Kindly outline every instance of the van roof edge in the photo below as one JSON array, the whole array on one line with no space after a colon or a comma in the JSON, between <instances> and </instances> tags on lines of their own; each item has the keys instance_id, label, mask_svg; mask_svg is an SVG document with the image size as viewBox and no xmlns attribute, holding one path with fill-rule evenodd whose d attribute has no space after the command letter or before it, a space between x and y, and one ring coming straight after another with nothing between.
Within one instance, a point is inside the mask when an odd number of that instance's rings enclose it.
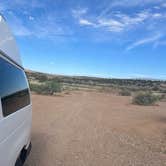
<instances>
[{"instance_id":1,"label":"van roof edge","mask_svg":"<svg viewBox=\"0 0 166 166\"><path fill-rule=\"evenodd\" d=\"M0 15L6 22L6 19L2 13L0 11Z\"/></svg>"},{"instance_id":2,"label":"van roof edge","mask_svg":"<svg viewBox=\"0 0 166 166\"><path fill-rule=\"evenodd\" d=\"M20 68L24 70L24 67L20 65L6 54L0 49L0 54L13 63Z\"/></svg>"}]
</instances>

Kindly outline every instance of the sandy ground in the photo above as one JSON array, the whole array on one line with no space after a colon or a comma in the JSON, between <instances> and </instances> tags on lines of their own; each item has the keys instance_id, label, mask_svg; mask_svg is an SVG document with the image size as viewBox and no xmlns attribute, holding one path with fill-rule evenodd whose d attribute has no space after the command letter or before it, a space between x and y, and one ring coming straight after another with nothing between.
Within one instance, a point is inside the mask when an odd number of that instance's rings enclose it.
<instances>
[{"instance_id":1,"label":"sandy ground","mask_svg":"<svg viewBox=\"0 0 166 166\"><path fill-rule=\"evenodd\" d=\"M33 102L33 122L32 139L33 149L25 165L26 166L166 166L166 103L159 103L159 106L153 106L147 107L141 106L137 106L130 104L132 98L112 95L111 94L92 92L77 92L67 95L54 97L35 95L32 96Z\"/></svg>"}]
</instances>

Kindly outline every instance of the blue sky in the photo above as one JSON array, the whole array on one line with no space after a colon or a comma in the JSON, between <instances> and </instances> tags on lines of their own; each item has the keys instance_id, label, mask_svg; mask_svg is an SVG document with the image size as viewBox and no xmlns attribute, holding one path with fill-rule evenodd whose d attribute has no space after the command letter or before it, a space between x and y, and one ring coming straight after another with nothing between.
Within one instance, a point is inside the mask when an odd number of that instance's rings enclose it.
<instances>
[{"instance_id":1,"label":"blue sky","mask_svg":"<svg viewBox=\"0 0 166 166\"><path fill-rule=\"evenodd\" d=\"M122 1L114 0L66 0L68 1L60 0L0 0L0 11L3 13L15 36L19 46L25 68L38 71L58 74L77 75L84 75L104 77L133 78L147 78L166 79L166 6L165 0L120 0Z\"/></svg>"}]
</instances>

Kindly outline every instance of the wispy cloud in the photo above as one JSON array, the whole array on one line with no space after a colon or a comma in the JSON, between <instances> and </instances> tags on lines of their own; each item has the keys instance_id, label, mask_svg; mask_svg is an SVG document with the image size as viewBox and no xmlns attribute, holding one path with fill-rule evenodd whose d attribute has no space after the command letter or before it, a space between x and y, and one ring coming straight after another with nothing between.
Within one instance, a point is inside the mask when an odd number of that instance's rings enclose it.
<instances>
[{"instance_id":1,"label":"wispy cloud","mask_svg":"<svg viewBox=\"0 0 166 166\"><path fill-rule=\"evenodd\" d=\"M109 31L114 32L122 32L129 29L133 29L142 24L147 23L153 24L160 19L164 19L166 18L166 14L162 12L159 10L160 8L165 6L166 8L166 2L165 4L164 0L157 0L159 1L153 0L136 0L138 1L124 0L119 1L115 0L112 0L112 1L105 3L102 9L96 17L93 22L98 25L99 22L99 25L101 21L99 20L104 20L104 22L106 22L107 26L105 26L105 23L100 25L100 26L97 27L102 27L102 25ZM121 12L121 9L126 8L134 8L138 9L138 7L141 9L134 11L136 12L125 12L127 13ZM112 25L112 19L114 23L115 22L119 22L118 23L117 25ZM155 11L151 10L153 9L157 9ZM118 7L119 9L117 10L116 8ZM148 6L151 5L151 7Z\"/></svg>"},{"instance_id":2,"label":"wispy cloud","mask_svg":"<svg viewBox=\"0 0 166 166\"><path fill-rule=\"evenodd\" d=\"M9 4L9 0L4 1L6 2L0 2L0 8L3 13L5 13L5 15L7 19L7 21L10 25L13 32L15 36L24 37L26 36L40 38L48 38L52 39L57 37L66 38L71 37L72 33L72 31L69 27L56 20L60 20L60 19L56 14L56 12L52 11L46 11L44 4L38 0L32 0L28 1L24 0L14 0L10 3ZM33 12L35 15L35 11L39 9L39 7L41 12L42 10L42 14L37 17L33 16ZM21 10L22 14L20 14L19 10Z\"/></svg>"},{"instance_id":3,"label":"wispy cloud","mask_svg":"<svg viewBox=\"0 0 166 166\"><path fill-rule=\"evenodd\" d=\"M102 16L102 17L95 16L90 13L86 12L88 11L83 9L81 11L81 9L77 11L73 10L74 12L75 19L77 20L80 25L88 26L92 26L94 28L101 28L106 30L110 32L122 32L132 28L133 29L142 24L146 22L154 20L153 21L153 22L158 20L161 19L166 18L166 14L163 15L162 13L158 12L154 12L154 13L147 10L148 11L144 10L133 14L126 14L119 12L112 13L108 18L108 16L106 17Z\"/></svg>"},{"instance_id":4,"label":"wispy cloud","mask_svg":"<svg viewBox=\"0 0 166 166\"><path fill-rule=\"evenodd\" d=\"M96 25L92 22L88 20L84 19L80 19L79 22L81 25L94 26Z\"/></svg>"},{"instance_id":5,"label":"wispy cloud","mask_svg":"<svg viewBox=\"0 0 166 166\"><path fill-rule=\"evenodd\" d=\"M166 0L156 0L158 1L154 0L137 0L133 1L129 0L120 0L122 1L112 0L114 1L110 2L110 6L113 7L118 7L116 6L123 7L133 7L138 6L136 7L141 6L143 6L151 4L151 5L155 4L153 5L157 4L160 4L164 2Z\"/></svg>"},{"instance_id":6,"label":"wispy cloud","mask_svg":"<svg viewBox=\"0 0 166 166\"><path fill-rule=\"evenodd\" d=\"M14 12L10 12L9 18L10 16L10 22L12 29L13 33L17 36L28 36L32 35L32 31L25 26L22 20L20 20L17 16L12 13Z\"/></svg>"},{"instance_id":7,"label":"wispy cloud","mask_svg":"<svg viewBox=\"0 0 166 166\"><path fill-rule=\"evenodd\" d=\"M35 18L34 17L30 15L29 18L29 20L33 21Z\"/></svg>"},{"instance_id":8,"label":"wispy cloud","mask_svg":"<svg viewBox=\"0 0 166 166\"><path fill-rule=\"evenodd\" d=\"M61 10L57 11L52 9L48 3L46 6L46 1L32 0L14 0L10 2L10 0L0 1L0 10L4 11L7 16L7 19L13 30L15 35L24 37L29 36L40 38L68 37L73 35L76 29L79 33L79 28L84 29L82 28L88 27L89 33L94 33L93 35L89 35L96 39L98 36L101 40L105 34L106 38L112 38L118 34L119 40L123 40L124 34L130 34L143 29L148 31L147 27L153 26L153 31L156 33L156 25L164 19L166 19L166 12L159 10L159 7L164 6L165 2L162 0L156 2L153 0L148 0L145 2L142 0L135 1L123 0L121 1L113 0L109 2L106 0L100 4L102 6L97 5L94 7L86 5L83 6L79 5L73 9L73 6L65 6L66 11L61 13ZM132 11L124 10L120 10L123 8L113 8L111 7L121 6L125 5L129 7L133 6L138 5L138 2L140 7L141 4L154 4L151 11L149 8L137 8L138 10ZM57 6L59 0L51 4ZM40 14L36 16L36 11L39 11ZM160 32L161 28L159 27L157 30ZM66 4L68 5L73 2L71 2ZM98 32L101 32L100 37Z\"/></svg>"},{"instance_id":9,"label":"wispy cloud","mask_svg":"<svg viewBox=\"0 0 166 166\"><path fill-rule=\"evenodd\" d=\"M13 1L9 0L6 0L2 2L0 0L0 4L1 8L0 6L1 11L6 10L12 10L13 8L17 8L17 10L26 9L26 8L28 9L39 8L43 8L45 5L45 3L38 0L28 0L30 1L24 0L11 0Z\"/></svg>"},{"instance_id":10,"label":"wispy cloud","mask_svg":"<svg viewBox=\"0 0 166 166\"><path fill-rule=\"evenodd\" d=\"M99 17L104 17L110 15L114 9L118 7L119 9L124 8L126 9L127 8L145 7L149 5L155 6L153 7L159 10L162 5L165 6L165 0L156 0L158 1L154 0L132 0L134 1L128 0L124 0L116 1L118 0L107 1L103 7L103 9L98 16Z\"/></svg>"},{"instance_id":11,"label":"wispy cloud","mask_svg":"<svg viewBox=\"0 0 166 166\"><path fill-rule=\"evenodd\" d=\"M76 9L72 9L72 13L73 17L78 18L79 18L86 14L88 10L87 8L78 8Z\"/></svg>"},{"instance_id":12,"label":"wispy cloud","mask_svg":"<svg viewBox=\"0 0 166 166\"><path fill-rule=\"evenodd\" d=\"M54 61L50 61L49 64L51 65L55 65L55 62Z\"/></svg>"},{"instance_id":13,"label":"wispy cloud","mask_svg":"<svg viewBox=\"0 0 166 166\"><path fill-rule=\"evenodd\" d=\"M166 3L164 3L163 2L162 7L166 7Z\"/></svg>"},{"instance_id":14,"label":"wispy cloud","mask_svg":"<svg viewBox=\"0 0 166 166\"><path fill-rule=\"evenodd\" d=\"M134 26L138 25L142 23L151 16L150 15L148 12L141 12L134 15L135 16L130 16L125 14L119 13L112 14L112 17L114 18L107 19L109 18L105 19L99 19L99 22L100 26L104 26L107 27L108 30L114 32L121 32L130 28L133 26Z\"/></svg>"},{"instance_id":15,"label":"wispy cloud","mask_svg":"<svg viewBox=\"0 0 166 166\"><path fill-rule=\"evenodd\" d=\"M98 20L98 27L104 27L108 29L108 31L115 32L119 32L123 31L125 25L121 22L114 19L102 19Z\"/></svg>"},{"instance_id":16,"label":"wispy cloud","mask_svg":"<svg viewBox=\"0 0 166 166\"><path fill-rule=\"evenodd\" d=\"M8 20L12 28L12 30L15 36L23 37L27 36L31 37L44 38L54 38L61 37L66 38L64 37L69 37L72 35L72 31L66 27L60 25L55 21L54 16L50 16L53 18L47 17L42 17L39 19L35 19L35 18L31 16L27 17L27 22L29 19L29 23L27 24L14 14L12 12L8 18ZM35 20L35 25L34 22L34 18Z\"/></svg>"},{"instance_id":17,"label":"wispy cloud","mask_svg":"<svg viewBox=\"0 0 166 166\"><path fill-rule=\"evenodd\" d=\"M137 41L133 43L129 46L128 46L126 50L128 50L128 51L135 48L136 47L151 43L154 43L158 41L162 36L161 34L157 34L154 36L145 38Z\"/></svg>"},{"instance_id":18,"label":"wispy cloud","mask_svg":"<svg viewBox=\"0 0 166 166\"><path fill-rule=\"evenodd\" d=\"M154 48L157 48L159 46L166 46L166 40L162 40L160 41L156 41L154 45Z\"/></svg>"},{"instance_id":19,"label":"wispy cloud","mask_svg":"<svg viewBox=\"0 0 166 166\"><path fill-rule=\"evenodd\" d=\"M147 19L151 17L149 16L152 15L148 12L143 11L143 12L136 13L135 15L131 16L124 14L119 14L115 15L118 16L123 23L127 25L134 25L139 24L143 22Z\"/></svg>"}]
</instances>

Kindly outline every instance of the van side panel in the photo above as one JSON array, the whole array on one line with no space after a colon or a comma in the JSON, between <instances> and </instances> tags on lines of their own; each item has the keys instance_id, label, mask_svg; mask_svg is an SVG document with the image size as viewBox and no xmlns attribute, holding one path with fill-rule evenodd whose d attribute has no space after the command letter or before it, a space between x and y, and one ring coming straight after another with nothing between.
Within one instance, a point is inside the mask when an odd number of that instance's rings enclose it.
<instances>
[{"instance_id":1,"label":"van side panel","mask_svg":"<svg viewBox=\"0 0 166 166\"><path fill-rule=\"evenodd\" d=\"M0 164L3 166L14 166L17 158L19 155L19 154L23 147L27 146L27 144L25 144L30 142L31 123L32 115L32 106L30 105L12 114L0 121L0 133L4 133L0 135Z\"/></svg>"},{"instance_id":2,"label":"van side panel","mask_svg":"<svg viewBox=\"0 0 166 166\"><path fill-rule=\"evenodd\" d=\"M29 87L26 76L24 70L7 60L1 55L0 56L0 113L0 155L0 166L14 166L17 159L22 149L27 146L30 142L30 138L32 114L32 107L30 97Z\"/></svg>"}]
</instances>

